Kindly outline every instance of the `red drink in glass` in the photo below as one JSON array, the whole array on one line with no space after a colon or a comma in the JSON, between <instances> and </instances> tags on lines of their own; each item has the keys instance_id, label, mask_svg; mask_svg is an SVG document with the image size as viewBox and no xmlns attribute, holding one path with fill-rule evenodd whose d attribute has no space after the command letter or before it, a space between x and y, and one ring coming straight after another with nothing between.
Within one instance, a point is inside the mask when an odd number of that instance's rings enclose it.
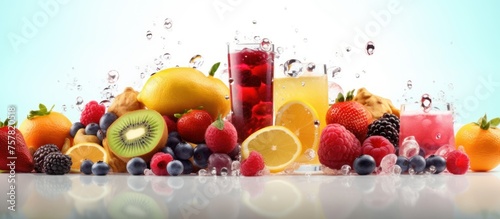
<instances>
[{"instance_id":1,"label":"red drink in glass","mask_svg":"<svg viewBox=\"0 0 500 219\"><path fill-rule=\"evenodd\" d=\"M250 135L254 132L264 127L273 125L273 87L274 59L273 48L271 44L264 47L259 43L254 44L243 44L229 45L228 49L229 71L229 80L231 95L232 116L231 121L236 128L238 133L238 142L241 143Z\"/></svg>"}]
</instances>

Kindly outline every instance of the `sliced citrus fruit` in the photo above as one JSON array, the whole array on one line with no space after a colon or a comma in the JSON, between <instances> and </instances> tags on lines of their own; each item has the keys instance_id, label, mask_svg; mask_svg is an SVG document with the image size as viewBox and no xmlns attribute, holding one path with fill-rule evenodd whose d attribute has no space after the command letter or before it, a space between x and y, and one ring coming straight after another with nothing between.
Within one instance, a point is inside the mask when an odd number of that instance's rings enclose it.
<instances>
[{"instance_id":1,"label":"sliced citrus fruit","mask_svg":"<svg viewBox=\"0 0 500 219\"><path fill-rule=\"evenodd\" d=\"M275 125L283 126L289 129L298 137L301 142L302 146L302 150L301 154L305 155L298 158L297 162L306 162L313 158L307 153L310 148L315 152L317 150L319 143L320 132L319 121L319 117L315 109L308 104L304 102L300 101L289 101L279 108L276 116Z\"/></svg>"},{"instance_id":2,"label":"sliced citrus fruit","mask_svg":"<svg viewBox=\"0 0 500 219\"><path fill-rule=\"evenodd\" d=\"M289 217L298 210L299 207L302 206L302 194L295 186L288 182L283 180L272 180L265 183L264 192L263 190L262 194L256 197L251 197L248 192L243 193L242 199L247 206L255 212L259 214L264 217L273 218L285 218Z\"/></svg>"},{"instance_id":3,"label":"sliced citrus fruit","mask_svg":"<svg viewBox=\"0 0 500 219\"><path fill-rule=\"evenodd\" d=\"M87 143L81 143L73 146L66 151L66 155L68 155L71 157L72 161L71 172L80 172L80 165L83 160L88 159L95 163L95 162L99 161L103 161L108 163L109 156L102 146L98 144L89 142Z\"/></svg>"},{"instance_id":4,"label":"sliced citrus fruit","mask_svg":"<svg viewBox=\"0 0 500 219\"><path fill-rule=\"evenodd\" d=\"M299 156L301 154L302 148L301 142L295 134L287 128L282 126L268 126L257 131L250 135L242 144L241 148L242 154L242 158L245 159L250 155L250 151L257 151L263 156L266 167L273 173L281 172L289 165L295 161Z\"/></svg>"}]
</instances>

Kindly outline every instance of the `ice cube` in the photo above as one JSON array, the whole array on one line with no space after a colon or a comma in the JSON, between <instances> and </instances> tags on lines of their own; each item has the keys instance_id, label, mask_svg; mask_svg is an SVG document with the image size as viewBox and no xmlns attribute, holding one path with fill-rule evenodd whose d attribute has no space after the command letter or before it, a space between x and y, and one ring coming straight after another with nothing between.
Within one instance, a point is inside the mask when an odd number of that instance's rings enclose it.
<instances>
[{"instance_id":1,"label":"ice cube","mask_svg":"<svg viewBox=\"0 0 500 219\"><path fill-rule=\"evenodd\" d=\"M409 158L415 155L418 155L419 153L420 148L418 142L416 141L414 136L409 136L405 138L400 148L399 152L400 156L404 156L408 158Z\"/></svg>"},{"instance_id":2,"label":"ice cube","mask_svg":"<svg viewBox=\"0 0 500 219\"><path fill-rule=\"evenodd\" d=\"M381 170L380 174L387 175L385 174L390 174L393 172L393 168L395 165L397 160L397 156L394 154L389 154L385 156L384 156L380 164Z\"/></svg>"}]
</instances>

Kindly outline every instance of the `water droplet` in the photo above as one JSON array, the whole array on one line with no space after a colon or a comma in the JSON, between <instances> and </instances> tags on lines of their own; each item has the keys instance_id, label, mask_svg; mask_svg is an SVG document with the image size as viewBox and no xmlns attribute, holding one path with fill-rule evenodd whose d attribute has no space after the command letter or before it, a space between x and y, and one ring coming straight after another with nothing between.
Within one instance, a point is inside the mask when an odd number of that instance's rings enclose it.
<instances>
[{"instance_id":1,"label":"water droplet","mask_svg":"<svg viewBox=\"0 0 500 219\"><path fill-rule=\"evenodd\" d=\"M62 106L62 111L65 112L67 111L67 107L64 103Z\"/></svg>"},{"instance_id":2,"label":"water droplet","mask_svg":"<svg viewBox=\"0 0 500 219\"><path fill-rule=\"evenodd\" d=\"M99 104L103 105L107 108L111 105L111 101L106 99L106 100L99 101L101 102Z\"/></svg>"},{"instance_id":3,"label":"water droplet","mask_svg":"<svg viewBox=\"0 0 500 219\"><path fill-rule=\"evenodd\" d=\"M167 52L168 53L164 53L162 56L163 59L167 61L170 61L171 57L171 54Z\"/></svg>"},{"instance_id":4,"label":"water droplet","mask_svg":"<svg viewBox=\"0 0 500 219\"><path fill-rule=\"evenodd\" d=\"M315 70L316 65L312 62L308 63L307 67L307 71L311 72Z\"/></svg>"},{"instance_id":5,"label":"water droplet","mask_svg":"<svg viewBox=\"0 0 500 219\"><path fill-rule=\"evenodd\" d=\"M449 83L448 85L448 89L451 90L455 89L454 88L454 87L453 83Z\"/></svg>"},{"instance_id":6,"label":"water droplet","mask_svg":"<svg viewBox=\"0 0 500 219\"><path fill-rule=\"evenodd\" d=\"M402 170L400 166L398 165L394 165L393 168L393 174L397 176L399 176L401 174Z\"/></svg>"},{"instance_id":7,"label":"water droplet","mask_svg":"<svg viewBox=\"0 0 500 219\"><path fill-rule=\"evenodd\" d=\"M283 47L277 47L277 52L278 54L282 54L284 51Z\"/></svg>"},{"instance_id":8,"label":"water droplet","mask_svg":"<svg viewBox=\"0 0 500 219\"><path fill-rule=\"evenodd\" d=\"M408 89L412 89L413 85L412 80L408 80L407 83L407 87Z\"/></svg>"},{"instance_id":9,"label":"water droplet","mask_svg":"<svg viewBox=\"0 0 500 219\"><path fill-rule=\"evenodd\" d=\"M372 41L368 41L370 42L367 42L366 49L368 55L373 55L375 47L374 48L374 43Z\"/></svg>"},{"instance_id":10,"label":"water droplet","mask_svg":"<svg viewBox=\"0 0 500 219\"><path fill-rule=\"evenodd\" d=\"M240 170L241 166L241 163L238 161L233 161L231 165L231 169L232 171L239 170Z\"/></svg>"},{"instance_id":11,"label":"water droplet","mask_svg":"<svg viewBox=\"0 0 500 219\"><path fill-rule=\"evenodd\" d=\"M408 170L409 175L415 175L416 173L415 169L410 167Z\"/></svg>"},{"instance_id":12,"label":"water droplet","mask_svg":"<svg viewBox=\"0 0 500 219\"><path fill-rule=\"evenodd\" d=\"M320 121L318 120L314 120L314 125L315 127L319 127L320 125Z\"/></svg>"},{"instance_id":13,"label":"water droplet","mask_svg":"<svg viewBox=\"0 0 500 219\"><path fill-rule=\"evenodd\" d=\"M79 95L76 99L76 105L82 105L83 103L83 98L80 96Z\"/></svg>"},{"instance_id":14,"label":"water droplet","mask_svg":"<svg viewBox=\"0 0 500 219\"><path fill-rule=\"evenodd\" d=\"M109 84L113 84L117 82L119 78L119 74L118 71L114 70L110 70L107 75L107 80Z\"/></svg>"},{"instance_id":15,"label":"water droplet","mask_svg":"<svg viewBox=\"0 0 500 219\"><path fill-rule=\"evenodd\" d=\"M424 110L424 112L429 112L431 108L432 103L432 99L431 99L429 94L423 94L421 98L421 106Z\"/></svg>"},{"instance_id":16,"label":"water droplet","mask_svg":"<svg viewBox=\"0 0 500 219\"><path fill-rule=\"evenodd\" d=\"M212 176L216 176L217 175L217 171L216 167L212 167L211 171L210 169L210 173Z\"/></svg>"},{"instance_id":17,"label":"water droplet","mask_svg":"<svg viewBox=\"0 0 500 219\"><path fill-rule=\"evenodd\" d=\"M433 165L432 164L429 168L429 172L432 174L435 174L436 172L437 171L435 166Z\"/></svg>"},{"instance_id":18,"label":"water droplet","mask_svg":"<svg viewBox=\"0 0 500 219\"><path fill-rule=\"evenodd\" d=\"M309 161L313 160L315 158L316 154L315 150L310 148L306 150L305 149L304 154L305 158Z\"/></svg>"},{"instance_id":19,"label":"water droplet","mask_svg":"<svg viewBox=\"0 0 500 219\"><path fill-rule=\"evenodd\" d=\"M202 56L200 55L196 55L192 57L189 62L189 66L193 68L198 68L202 66L204 62L204 60Z\"/></svg>"},{"instance_id":20,"label":"water droplet","mask_svg":"<svg viewBox=\"0 0 500 219\"><path fill-rule=\"evenodd\" d=\"M172 28L172 24L173 26L172 21L170 18L166 18L164 21L164 26L167 30L168 29Z\"/></svg>"},{"instance_id":21,"label":"water droplet","mask_svg":"<svg viewBox=\"0 0 500 219\"><path fill-rule=\"evenodd\" d=\"M227 176L229 171L227 167L222 167L220 171L221 176Z\"/></svg>"},{"instance_id":22,"label":"water droplet","mask_svg":"<svg viewBox=\"0 0 500 219\"><path fill-rule=\"evenodd\" d=\"M148 30L146 34L147 39L150 40L152 37L153 36L151 31Z\"/></svg>"},{"instance_id":23,"label":"water droplet","mask_svg":"<svg viewBox=\"0 0 500 219\"><path fill-rule=\"evenodd\" d=\"M306 82L302 81L301 84L301 85L303 88L306 84Z\"/></svg>"},{"instance_id":24,"label":"water droplet","mask_svg":"<svg viewBox=\"0 0 500 219\"><path fill-rule=\"evenodd\" d=\"M234 79L233 78L229 78L229 80L228 81L230 85L232 85L234 81Z\"/></svg>"},{"instance_id":25,"label":"water droplet","mask_svg":"<svg viewBox=\"0 0 500 219\"><path fill-rule=\"evenodd\" d=\"M82 85L77 85L77 90L80 91L82 90Z\"/></svg>"},{"instance_id":26,"label":"water droplet","mask_svg":"<svg viewBox=\"0 0 500 219\"><path fill-rule=\"evenodd\" d=\"M290 77L298 77L302 72L303 65L302 64L299 60L295 59L290 59L284 63L284 74Z\"/></svg>"},{"instance_id":27,"label":"water droplet","mask_svg":"<svg viewBox=\"0 0 500 219\"><path fill-rule=\"evenodd\" d=\"M343 165L341 168L342 175L349 175L351 170L351 167L348 165Z\"/></svg>"},{"instance_id":28,"label":"water droplet","mask_svg":"<svg viewBox=\"0 0 500 219\"><path fill-rule=\"evenodd\" d=\"M259 36L254 36L254 40L257 42L261 42L261 37Z\"/></svg>"},{"instance_id":29,"label":"water droplet","mask_svg":"<svg viewBox=\"0 0 500 219\"><path fill-rule=\"evenodd\" d=\"M254 20L253 19L252 24L257 24L257 22L258 21Z\"/></svg>"},{"instance_id":30,"label":"water droplet","mask_svg":"<svg viewBox=\"0 0 500 219\"><path fill-rule=\"evenodd\" d=\"M263 51L270 52L273 50L273 47L269 39L267 38L263 38L261 43L260 46L260 47Z\"/></svg>"},{"instance_id":31,"label":"water droplet","mask_svg":"<svg viewBox=\"0 0 500 219\"><path fill-rule=\"evenodd\" d=\"M227 101L228 99L229 101L230 97L229 95L225 95L224 97Z\"/></svg>"},{"instance_id":32,"label":"water droplet","mask_svg":"<svg viewBox=\"0 0 500 219\"><path fill-rule=\"evenodd\" d=\"M437 133L435 137L437 140L441 139L441 133Z\"/></svg>"},{"instance_id":33,"label":"water droplet","mask_svg":"<svg viewBox=\"0 0 500 219\"><path fill-rule=\"evenodd\" d=\"M438 98L442 100L445 100L445 92L442 90L441 89L438 93Z\"/></svg>"},{"instance_id":34,"label":"water droplet","mask_svg":"<svg viewBox=\"0 0 500 219\"><path fill-rule=\"evenodd\" d=\"M350 52L351 50L351 46L350 48L349 46L345 48L346 52Z\"/></svg>"},{"instance_id":35,"label":"water droplet","mask_svg":"<svg viewBox=\"0 0 500 219\"><path fill-rule=\"evenodd\" d=\"M207 176L208 174L207 170L205 169L201 169L198 171L198 175L201 176Z\"/></svg>"},{"instance_id":36,"label":"water droplet","mask_svg":"<svg viewBox=\"0 0 500 219\"><path fill-rule=\"evenodd\" d=\"M357 72L355 75L356 78L359 78L360 76L359 72L358 74Z\"/></svg>"},{"instance_id":37,"label":"water droplet","mask_svg":"<svg viewBox=\"0 0 500 219\"><path fill-rule=\"evenodd\" d=\"M308 42L308 38L303 38L303 42L306 43Z\"/></svg>"},{"instance_id":38,"label":"water droplet","mask_svg":"<svg viewBox=\"0 0 500 219\"><path fill-rule=\"evenodd\" d=\"M298 33L299 31L299 29L297 28L295 28L295 32Z\"/></svg>"},{"instance_id":39,"label":"water droplet","mask_svg":"<svg viewBox=\"0 0 500 219\"><path fill-rule=\"evenodd\" d=\"M177 42L178 45L182 45L182 42L180 41Z\"/></svg>"},{"instance_id":40,"label":"water droplet","mask_svg":"<svg viewBox=\"0 0 500 219\"><path fill-rule=\"evenodd\" d=\"M145 78L145 73L143 72L140 73L140 78L143 79Z\"/></svg>"}]
</instances>

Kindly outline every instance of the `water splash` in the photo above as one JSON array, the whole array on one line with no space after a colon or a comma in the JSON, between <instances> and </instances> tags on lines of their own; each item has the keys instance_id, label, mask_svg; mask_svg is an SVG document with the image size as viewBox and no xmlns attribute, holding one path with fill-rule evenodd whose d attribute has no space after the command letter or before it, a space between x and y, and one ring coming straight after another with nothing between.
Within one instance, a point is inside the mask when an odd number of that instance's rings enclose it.
<instances>
[{"instance_id":1,"label":"water splash","mask_svg":"<svg viewBox=\"0 0 500 219\"><path fill-rule=\"evenodd\" d=\"M260 47L263 51L270 52L273 50L273 47L269 39L267 38L263 38L261 42Z\"/></svg>"},{"instance_id":2,"label":"water splash","mask_svg":"<svg viewBox=\"0 0 500 219\"><path fill-rule=\"evenodd\" d=\"M172 19L168 18L167 17L164 21L164 27L167 29L171 29L173 24L172 21Z\"/></svg>"},{"instance_id":3,"label":"water splash","mask_svg":"<svg viewBox=\"0 0 500 219\"><path fill-rule=\"evenodd\" d=\"M189 64L189 66L193 68L198 68L202 66L204 62L204 58L200 55L198 54L194 56L190 59Z\"/></svg>"},{"instance_id":4,"label":"water splash","mask_svg":"<svg viewBox=\"0 0 500 219\"><path fill-rule=\"evenodd\" d=\"M109 84L113 84L117 82L119 78L119 72L115 70L110 70L107 74L107 80Z\"/></svg>"},{"instance_id":5,"label":"water splash","mask_svg":"<svg viewBox=\"0 0 500 219\"><path fill-rule=\"evenodd\" d=\"M284 66L284 72L286 76L293 77L297 77L302 74L303 65L302 64L299 60L295 59L290 59L285 62L283 66Z\"/></svg>"}]
</instances>

